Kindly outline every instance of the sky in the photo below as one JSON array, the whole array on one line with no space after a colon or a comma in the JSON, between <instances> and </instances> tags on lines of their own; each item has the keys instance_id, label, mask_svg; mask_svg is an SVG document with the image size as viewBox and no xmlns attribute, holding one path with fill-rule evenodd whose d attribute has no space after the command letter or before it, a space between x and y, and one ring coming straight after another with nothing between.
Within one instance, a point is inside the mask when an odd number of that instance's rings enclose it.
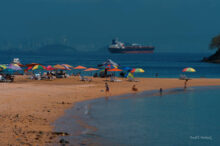
<instances>
[{"instance_id":1,"label":"sky","mask_svg":"<svg viewBox=\"0 0 220 146\"><path fill-rule=\"evenodd\" d=\"M220 0L4 0L6 1L0 0L0 41L12 41L37 40L51 38L56 38L54 39L65 37L78 49L87 50L95 50L110 44L112 39L116 37L123 41L136 43L140 43L148 45L154 45L157 52L209 52L208 46L212 38L220 33L220 21L219 17L220 11Z\"/></svg>"}]
</instances>

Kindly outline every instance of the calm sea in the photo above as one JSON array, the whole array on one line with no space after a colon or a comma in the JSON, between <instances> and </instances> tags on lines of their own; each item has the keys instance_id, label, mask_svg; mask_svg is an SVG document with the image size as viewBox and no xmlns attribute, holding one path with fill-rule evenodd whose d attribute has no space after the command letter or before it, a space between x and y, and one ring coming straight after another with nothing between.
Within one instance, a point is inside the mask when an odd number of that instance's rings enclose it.
<instances>
[{"instance_id":1,"label":"calm sea","mask_svg":"<svg viewBox=\"0 0 220 146\"><path fill-rule=\"evenodd\" d=\"M21 63L25 64L34 62L39 63L46 65L62 64L64 63L69 64L74 66L81 65L88 67L96 67L107 59L111 59L119 64L121 68L126 67L142 68L147 72L143 73L136 73L135 76L138 77L154 77L155 73L159 73L159 77L179 77L183 68L188 67L193 67L198 71L195 73L188 73L187 75L191 77L199 77L216 78L220 77L220 64L215 64L200 62L201 59L206 56L209 56L210 54L186 53L164 53L142 54L111 54L89 53L81 53L81 54L61 56L57 55L58 56L35 56L31 54L27 55L20 55L18 54L9 56L4 54L0 54L0 64L9 63L16 57L20 58ZM87 74L90 75L92 74Z\"/></svg>"},{"instance_id":2,"label":"calm sea","mask_svg":"<svg viewBox=\"0 0 220 146\"><path fill-rule=\"evenodd\" d=\"M114 97L107 100L103 98L76 104L76 106L66 112L65 116L55 122L55 131L64 131L69 133L72 135L63 138L73 144L89 144L102 145L143 146L149 145L150 146L220 146L220 119L219 114L220 108L219 104L220 100L220 87L201 87L199 88L191 88L185 91L181 89L172 89L162 96L151 96L156 91L142 93L137 95L130 95L118 97Z\"/></svg>"}]
</instances>

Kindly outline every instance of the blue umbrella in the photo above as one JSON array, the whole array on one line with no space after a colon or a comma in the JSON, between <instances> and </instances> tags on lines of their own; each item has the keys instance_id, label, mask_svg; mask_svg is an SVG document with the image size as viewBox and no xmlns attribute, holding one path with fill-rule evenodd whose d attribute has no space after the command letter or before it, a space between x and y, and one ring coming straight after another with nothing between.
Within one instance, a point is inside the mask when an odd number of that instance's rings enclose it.
<instances>
[{"instance_id":1,"label":"blue umbrella","mask_svg":"<svg viewBox=\"0 0 220 146\"><path fill-rule=\"evenodd\" d=\"M125 70L128 71L128 72L132 70L132 68L130 67L125 67L121 69Z\"/></svg>"}]
</instances>

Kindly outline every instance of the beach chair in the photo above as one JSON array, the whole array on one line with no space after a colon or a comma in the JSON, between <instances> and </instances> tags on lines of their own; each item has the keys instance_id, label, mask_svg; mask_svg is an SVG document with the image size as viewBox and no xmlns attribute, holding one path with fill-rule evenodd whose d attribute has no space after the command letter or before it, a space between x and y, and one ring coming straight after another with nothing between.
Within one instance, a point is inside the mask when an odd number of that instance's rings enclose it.
<instances>
[{"instance_id":1,"label":"beach chair","mask_svg":"<svg viewBox=\"0 0 220 146\"><path fill-rule=\"evenodd\" d=\"M1 75L0 76L0 82L5 82L5 78Z\"/></svg>"},{"instance_id":2,"label":"beach chair","mask_svg":"<svg viewBox=\"0 0 220 146\"><path fill-rule=\"evenodd\" d=\"M110 82L119 82L123 80L119 80L115 78L112 76L110 78Z\"/></svg>"},{"instance_id":3,"label":"beach chair","mask_svg":"<svg viewBox=\"0 0 220 146\"><path fill-rule=\"evenodd\" d=\"M41 80L41 75L38 73L34 75L35 80Z\"/></svg>"},{"instance_id":4,"label":"beach chair","mask_svg":"<svg viewBox=\"0 0 220 146\"><path fill-rule=\"evenodd\" d=\"M90 81L88 82L92 81L92 80L80 75L79 78L80 76L80 81Z\"/></svg>"},{"instance_id":5,"label":"beach chair","mask_svg":"<svg viewBox=\"0 0 220 146\"><path fill-rule=\"evenodd\" d=\"M79 75L80 81L85 81L84 77L80 75L80 77Z\"/></svg>"},{"instance_id":6,"label":"beach chair","mask_svg":"<svg viewBox=\"0 0 220 146\"><path fill-rule=\"evenodd\" d=\"M190 80L190 78L189 78L185 75L181 74L179 78L181 80Z\"/></svg>"},{"instance_id":7,"label":"beach chair","mask_svg":"<svg viewBox=\"0 0 220 146\"><path fill-rule=\"evenodd\" d=\"M129 76L128 79L128 81L133 82L139 82L139 80L135 80L135 79Z\"/></svg>"}]
</instances>

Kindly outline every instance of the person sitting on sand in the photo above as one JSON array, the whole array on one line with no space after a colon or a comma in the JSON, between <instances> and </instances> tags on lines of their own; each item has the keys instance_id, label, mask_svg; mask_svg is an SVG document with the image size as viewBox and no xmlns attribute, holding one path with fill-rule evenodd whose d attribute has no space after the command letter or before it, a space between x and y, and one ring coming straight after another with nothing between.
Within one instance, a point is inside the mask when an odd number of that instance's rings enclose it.
<instances>
[{"instance_id":1,"label":"person sitting on sand","mask_svg":"<svg viewBox=\"0 0 220 146\"><path fill-rule=\"evenodd\" d=\"M137 86L135 85L132 86L132 91L136 91L135 92L139 90L135 87Z\"/></svg>"}]
</instances>

